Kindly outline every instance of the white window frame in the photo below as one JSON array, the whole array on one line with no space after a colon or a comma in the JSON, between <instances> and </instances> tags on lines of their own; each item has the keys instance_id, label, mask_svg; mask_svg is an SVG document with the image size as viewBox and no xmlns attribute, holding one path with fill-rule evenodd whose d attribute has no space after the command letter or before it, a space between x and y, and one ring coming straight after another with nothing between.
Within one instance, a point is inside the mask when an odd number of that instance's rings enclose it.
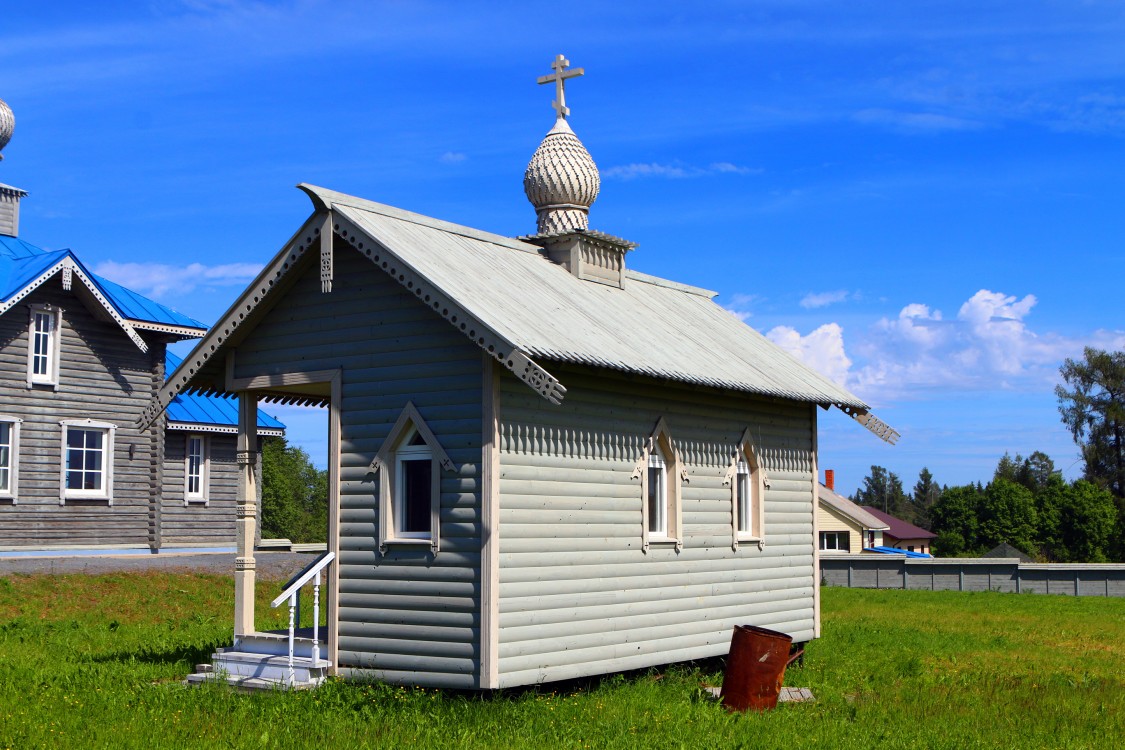
<instances>
[{"instance_id":1,"label":"white window frame","mask_svg":"<svg viewBox=\"0 0 1125 750\"><path fill-rule=\"evenodd\" d=\"M431 486L435 478L440 482L433 460L433 451L427 444L411 445L415 437L421 434L413 426L401 440L394 453L394 469L393 473L394 491L392 514L393 539L404 540L416 539L430 541L433 529L432 517L430 531L408 531L403 528L407 513L406 502L406 471L403 465L409 462L426 460L431 463ZM435 490L431 487L431 500ZM440 485L437 490L440 494Z\"/></svg>"},{"instance_id":2,"label":"white window frame","mask_svg":"<svg viewBox=\"0 0 1125 750\"><path fill-rule=\"evenodd\" d=\"M850 552L850 535L849 531L829 530L824 531L820 531L819 547L820 551L839 552ZM831 537L837 546L831 547L827 547L827 541ZM846 546L842 548L838 545L842 535L845 542Z\"/></svg>"},{"instance_id":3,"label":"white window frame","mask_svg":"<svg viewBox=\"0 0 1125 750\"><path fill-rule=\"evenodd\" d=\"M18 503L19 453L19 443L21 419L6 415L0 414L0 424L8 425L8 442L0 445L6 445L8 452L7 465L0 468L8 470L8 487L0 487L0 500L11 500L13 505Z\"/></svg>"},{"instance_id":4,"label":"white window frame","mask_svg":"<svg viewBox=\"0 0 1125 750\"><path fill-rule=\"evenodd\" d=\"M210 446L207 436L199 433L191 433L185 437L184 476L184 505L195 504L207 505L209 501ZM192 441L199 441L200 451L200 457L198 473L198 491L191 492L192 466Z\"/></svg>"},{"instance_id":5,"label":"white window frame","mask_svg":"<svg viewBox=\"0 0 1125 750\"><path fill-rule=\"evenodd\" d=\"M682 494L682 483L688 481L683 461L676 449L665 419L661 417L645 442L642 453L635 465L632 477L639 478L641 483L642 537L642 550L648 553L650 546L674 545L678 552L683 546L681 498ZM664 464L660 473L664 486L664 516L656 531L651 530L649 503L650 476L649 467L659 468L659 460Z\"/></svg>"},{"instance_id":6,"label":"white window frame","mask_svg":"<svg viewBox=\"0 0 1125 750\"><path fill-rule=\"evenodd\" d=\"M30 312L27 346L27 387L31 388L35 385L47 385L57 388L59 383L59 369L61 346L61 308L45 304L34 304L29 306ZM38 374L34 372L37 356L35 352L36 339L39 334L36 329L37 321L41 315L51 322L48 333L46 358L47 372Z\"/></svg>"},{"instance_id":7,"label":"white window frame","mask_svg":"<svg viewBox=\"0 0 1125 750\"><path fill-rule=\"evenodd\" d=\"M648 514L647 525L650 541L661 541L669 539L668 516L669 505L668 498L667 463L658 445L654 445L648 457L648 470L647 475L648 483L645 498L648 505ZM652 503L654 494L656 502Z\"/></svg>"},{"instance_id":8,"label":"white window frame","mask_svg":"<svg viewBox=\"0 0 1125 750\"><path fill-rule=\"evenodd\" d=\"M732 548L737 550L740 543L756 543L760 549L764 545L764 512L766 492L769 487L769 481L758 457L758 452L752 441L750 428L745 429L733 454L723 483L731 487L731 512Z\"/></svg>"},{"instance_id":9,"label":"white window frame","mask_svg":"<svg viewBox=\"0 0 1125 750\"><path fill-rule=\"evenodd\" d=\"M109 505L113 505L113 489L115 433L117 426L111 423L85 419L87 420L64 420L58 423L62 426L60 468L60 505L64 505L68 499L81 500L106 500ZM97 490L71 489L67 487L68 445L68 436L71 430L101 431L104 436L102 444L102 460L100 470L102 477L102 487Z\"/></svg>"},{"instance_id":10,"label":"white window frame","mask_svg":"<svg viewBox=\"0 0 1125 750\"><path fill-rule=\"evenodd\" d=\"M441 477L442 471L454 473L457 469L413 403L408 402L389 432L369 469L378 474L379 510L379 548L381 554L386 554L390 548L400 545L407 547L428 546L435 555L440 551L441 526L440 521ZM430 532L405 532L401 530L405 483L403 479L402 462L414 460L427 453L432 462L430 499ZM416 435L421 437L424 445L409 446Z\"/></svg>"}]
</instances>

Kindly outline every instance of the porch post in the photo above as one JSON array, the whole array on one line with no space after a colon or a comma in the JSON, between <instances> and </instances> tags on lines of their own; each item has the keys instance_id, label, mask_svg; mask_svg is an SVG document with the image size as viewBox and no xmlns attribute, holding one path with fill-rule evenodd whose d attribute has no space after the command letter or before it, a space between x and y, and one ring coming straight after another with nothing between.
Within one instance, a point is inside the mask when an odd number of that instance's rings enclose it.
<instances>
[{"instance_id":1,"label":"porch post","mask_svg":"<svg viewBox=\"0 0 1125 750\"><path fill-rule=\"evenodd\" d=\"M236 643L241 636L254 633L255 607L255 567L254 548L257 524L257 480L256 473L257 451L257 397L250 391L240 391L238 395L239 407L239 417L236 450L236 459L239 469L239 478L236 519L235 604L234 634Z\"/></svg>"}]
</instances>

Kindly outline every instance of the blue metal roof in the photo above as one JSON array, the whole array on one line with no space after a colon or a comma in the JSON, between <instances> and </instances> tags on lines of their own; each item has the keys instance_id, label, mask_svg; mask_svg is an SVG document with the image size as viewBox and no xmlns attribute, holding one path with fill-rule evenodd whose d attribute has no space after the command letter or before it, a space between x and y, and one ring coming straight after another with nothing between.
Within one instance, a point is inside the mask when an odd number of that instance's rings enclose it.
<instances>
[{"instance_id":1,"label":"blue metal roof","mask_svg":"<svg viewBox=\"0 0 1125 750\"><path fill-rule=\"evenodd\" d=\"M199 329L201 333L208 327L204 324L111 281L90 273L71 250L46 251L21 239L0 234L0 302L9 299L65 257L69 256L91 279L123 318L156 324Z\"/></svg>"},{"instance_id":2,"label":"blue metal roof","mask_svg":"<svg viewBox=\"0 0 1125 750\"><path fill-rule=\"evenodd\" d=\"M200 322L104 278L90 273L91 277L123 317L130 319L205 330L207 326Z\"/></svg>"},{"instance_id":3,"label":"blue metal roof","mask_svg":"<svg viewBox=\"0 0 1125 750\"><path fill-rule=\"evenodd\" d=\"M69 255L69 251L64 250L52 252L42 252L30 255L14 255L0 254L0 302L5 302L17 294L33 281L53 266ZM0 240L10 238L0 237Z\"/></svg>"},{"instance_id":4,"label":"blue metal roof","mask_svg":"<svg viewBox=\"0 0 1125 750\"><path fill-rule=\"evenodd\" d=\"M178 394L172 401L166 411L168 419L173 422L208 425L236 427L238 422L238 400L233 397L207 396ZM284 430L286 425L258 409L258 427L264 429ZM182 359L169 351L166 355L166 374L171 374L180 364Z\"/></svg>"}]
</instances>

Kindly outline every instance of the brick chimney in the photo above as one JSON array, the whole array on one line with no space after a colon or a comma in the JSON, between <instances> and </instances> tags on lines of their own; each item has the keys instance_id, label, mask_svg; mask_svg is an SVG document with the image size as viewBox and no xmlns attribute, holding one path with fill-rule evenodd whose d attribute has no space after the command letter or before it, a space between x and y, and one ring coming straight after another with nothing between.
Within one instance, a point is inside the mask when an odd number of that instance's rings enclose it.
<instances>
[{"instance_id":1,"label":"brick chimney","mask_svg":"<svg viewBox=\"0 0 1125 750\"><path fill-rule=\"evenodd\" d=\"M825 486L830 490L834 491L834 470L830 469L825 469Z\"/></svg>"}]
</instances>

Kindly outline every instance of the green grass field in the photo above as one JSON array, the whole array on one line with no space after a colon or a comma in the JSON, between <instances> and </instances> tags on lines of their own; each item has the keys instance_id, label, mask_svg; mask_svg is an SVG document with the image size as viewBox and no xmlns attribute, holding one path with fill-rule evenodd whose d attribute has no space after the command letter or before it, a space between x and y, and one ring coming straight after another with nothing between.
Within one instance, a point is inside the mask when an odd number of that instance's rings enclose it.
<instances>
[{"instance_id":1,"label":"green grass field","mask_svg":"<svg viewBox=\"0 0 1125 750\"><path fill-rule=\"evenodd\" d=\"M721 675L680 667L552 692L550 688L487 697L334 682L314 692L239 695L219 686L185 689L179 682L193 666L229 640L233 593L229 578L200 575L146 574L93 576L11 576L0 578L0 748L94 748L227 747L304 748L426 747L955 748L1120 748L1125 746L1125 600L989 593L823 589L823 637L810 645L804 667L788 670L785 684L812 687L817 703L788 705L763 715L730 715L702 695L701 683L720 684ZM265 604L275 587L261 584L259 628L281 627L283 612Z\"/></svg>"}]
</instances>

